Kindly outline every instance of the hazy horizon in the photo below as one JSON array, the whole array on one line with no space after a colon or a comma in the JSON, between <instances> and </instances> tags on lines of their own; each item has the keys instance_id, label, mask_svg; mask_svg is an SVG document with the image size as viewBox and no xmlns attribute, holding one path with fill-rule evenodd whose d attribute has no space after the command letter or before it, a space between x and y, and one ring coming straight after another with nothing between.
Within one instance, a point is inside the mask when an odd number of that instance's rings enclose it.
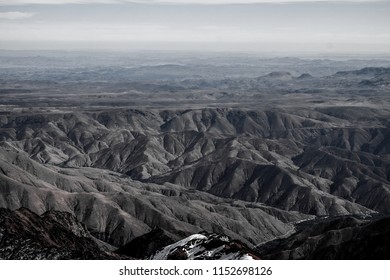
<instances>
[{"instance_id":1,"label":"hazy horizon","mask_svg":"<svg viewBox=\"0 0 390 280\"><path fill-rule=\"evenodd\" d=\"M390 1L319 1L219 0L185 1L184 0L158 1L70 0L49 1L43 0L20 0L14 1L0 0L0 49L19 50L106 50L115 51L154 50L230 52L236 52L296 54L390 54Z\"/></svg>"}]
</instances>

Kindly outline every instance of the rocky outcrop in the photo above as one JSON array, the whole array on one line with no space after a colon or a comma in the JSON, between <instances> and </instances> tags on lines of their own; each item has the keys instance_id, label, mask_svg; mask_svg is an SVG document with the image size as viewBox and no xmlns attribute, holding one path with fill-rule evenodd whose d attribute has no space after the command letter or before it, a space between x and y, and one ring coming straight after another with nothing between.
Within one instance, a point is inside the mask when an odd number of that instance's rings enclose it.
<instances>
[{"instance_id":1,"label":"rocky outcrop","mask_svg":"<svg viewBox=\"0 0 390 280\"><path fill-rule=\"evenodd\" d=\"M150 257L150 259L157 260L247 260L260 259L253 250L249 249L245 244L237 240L231 240L231 238L225 235L211 234L204 232L192 235L173 244L171 244L159 250Z\"/></svg>"},{"instance_id":2,"label":"rocky outcrop","mask_svg":"<svg viewBox=\"0 0 390 280\"><path fill-rule=\"evenodd\" d=\"M83 225L79 223L75 217L69 213L56 211L49 211L40 216L24 208L13 211L2 208L0 208L0 259L104 259L114 259L121 258L117 255L102 251L89 233Z\"/></svg>"},{"instance_id":3,"label":"rocky outcrop","mask_svg":"<svg viewBox=\"0 0 390 280\"><path fill-rule=\"evenodd\" d=\"M115 253L132 257L139 259L145 259L147 258L158 250L164 247L173 243L176 237L164 230L159 228L157 228L145 234L134 239L127 244L117 249Z\"/></svg>"},{"instance_id":4,"label":"rocky outcrop","mask_svg":"<svg viewBox=\"0 0 390 280\"><path fill-rule=\"evenodd\" d=\"M367 218L357 217L338 217L336 218L319 219L297 225L297 232L286 238L273 240L258 247L256 252L266 259L327 259L333 260L337 259L350 260L369 260L390 259L390 243L389 239L390 227L390 217L384 217Z\"/></svg>"}]
</instances>

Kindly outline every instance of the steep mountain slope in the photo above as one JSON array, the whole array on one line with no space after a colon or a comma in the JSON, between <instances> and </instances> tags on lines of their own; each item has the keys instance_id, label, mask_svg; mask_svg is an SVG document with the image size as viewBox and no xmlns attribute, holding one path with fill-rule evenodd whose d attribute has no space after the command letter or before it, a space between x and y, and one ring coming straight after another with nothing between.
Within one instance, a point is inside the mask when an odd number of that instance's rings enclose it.
<instances>
[{"instance_id":1,"label":"steep mountain slope","mask_svg":"<svg viewBox=\"0 0 390 280\"><path fill-rule=\"evenodd\" d=\"M116 250L115 253L132 257L138 259L146 259L160 249L173 243L175 243L175 237L168 232L160 228L157 228L145 234L135 238L128 243L121 247Z\"/></svg>"},{"instance_id":2,"label":"steep mountain slope","mask_svg":"<svg viewBox=\"0 0 390 280\"><path fill-rule=\"evenodd\" d=\"M258 247L256 251L265 259L366 259L390 259L390 241L389 237L390 225L390 219L387 217L378 217L374 219L364 219L357 217L338 217L336 218L320 219L316 221L305 222L297 226L297 232L287 238L273 240Z\"/></svg>"},{"instance_id":3,"label":"steep mountain slope","mask_svg":"<svg viewBox=\"0 0 390 280\"><path fill-rule=\"evenodd\" d=\"M7 114L1 116L0 206L12 209L26 207L39 214L51 209L73 213L95 237L116 246L121 246L157 227L167 230L175 241L203 230L227 235L253 245L284 235L293 229L293 223L316 216L363 215L388 211L390 202L389 182L390 166L388 134L390 130L383 121L388 115L388 111L371 109L369 118L361 120L351 116L360 114L360 108L350 107L347 115L341 114L337 107L314 110L290 111L219 109L170 110L135 110L89 111L73 113Z\"/></svg>"},{"instance_id":4,"label":"steep mountain slope","mask_svg":"<svg viewBox=\"0 0 390 280\"><path fill-rule=\"evenodd\" d=\"M12 211L0 207L0 259L115 259L120 258L120 256L102 251L87 230L69 213L56 211L49 211L39 216L24 208Z\"/></svg>"},{"instance_id":5,"label":"steep mountain slope","mask_svg":"<svg viewBox=\"0 0 390 280\"><path fill-rule=\"evenodd\" d=\"M290 229L288 222L297 220L308 216L297 213L289 213L258 204L244 203L235 203L230 199L224 199L203 193L194 192L177 185L167 184L163 185L147 184L134 181L123 175L106 170L91 168L65 168L37 163L25 154L7 150L1 150L4 157L0 162L1 169L0 200L0 206L12 209L26 207L37 213L42 213L50 209L54 209L72 213L87 226L90 232L96 237L117 246L123 245L132 239L147 232L154 227L159 226L173 233L177 239L202 230L208 230L214 232L226 233L235 238L239 237L246 242L255 244L262 240L282 234Z\"/></svg>"},{"instance_id":6,"label":"steep mountain slope","mask_svg":"<svg viewBox=\"0 0 390 280\"><path fill-rule=\"evenodd\" d=\"M280 199L264 191L262 186L272 189L288 186L288 192L298 189L311 199L320 196L333 205L334 198L328 197L330 187L337 179L337 173L320 167L322 174L315 172L312 166L304 158L315 159L327 150L329 164L325 167L331 170L340 170L340 164L352 164L354 172L366 174L358 177L355 188L367 178L388 187L388 149L387 136L390 130L377 122L381 116L371 122L372 128L363 128L340 116L335 117L327 112L312 112L310 117L285 112L232 110L226 109L205 109L203 110L171 111L129 111L58 115L52 114L12 119L5 118L1 134L4 140L3 145L27 152L31 158L41 163L67 167L91 167L115 171L145 182L162 183L166 181L190 188L194 188L224 197L231 197L252 201L264 202L291 211L291 202L283 202L276 204ZM322 207L326 210L309 208L301 204L299 211L318 215L331 213L330 205ZM376 205L362 204L375 210L384 209L387 205L385 201ZM332 158L328 146L338 148L337 157ZM346 202L344 213L352 211L350 204ZM357 165L355 159L360 157L364 162ZM354 205L356 211L367 211ZM349 110L359 112L358 108ZM333 189L340 188L333 185Z\"/></svg>"}]
</instances>

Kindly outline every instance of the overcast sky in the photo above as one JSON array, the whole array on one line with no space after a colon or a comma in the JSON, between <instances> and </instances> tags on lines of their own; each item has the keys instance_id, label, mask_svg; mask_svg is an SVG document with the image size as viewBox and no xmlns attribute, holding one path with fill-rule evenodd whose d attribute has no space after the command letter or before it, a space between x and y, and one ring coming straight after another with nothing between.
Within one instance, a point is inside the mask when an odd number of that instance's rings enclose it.
<instances>
[{"instance_id":1,"label":"overcast sky","mask_svg":"<svg viewBox=\"0 0 390 280\"><path fill-rule=\"evenodd\" d=\"M390 53L390 1L324 1L286 0L282 1L260 0L169 0L139 0L133 1L115 0L0 0L0 49L51 49L55 48L110 49L146 49L252 51L306 52L357 53L375 52Z\"/></svg>"}]
</instances>

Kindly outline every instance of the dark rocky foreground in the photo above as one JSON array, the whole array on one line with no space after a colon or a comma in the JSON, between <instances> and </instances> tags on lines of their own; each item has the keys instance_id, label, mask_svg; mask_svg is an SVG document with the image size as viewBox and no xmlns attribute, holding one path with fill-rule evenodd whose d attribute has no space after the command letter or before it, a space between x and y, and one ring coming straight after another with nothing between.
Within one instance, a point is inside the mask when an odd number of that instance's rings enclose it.
<instances>
[{"instance_id":1,"label":"dark rocky foreground","mask_svg":"<svg viewBox=\"0 0 390 280\"><path fill-rule=\"evenodd\" d=\"M86 259L206 259L258 259L255 252L239 241L233 241L228 236L204 233L195 235L175 243L168 235L170 234L160 229L156 229L138 238L112 252L109 250L109 246L94 238L82 224L78 222L76 218L69 213L57 211L49 211L40 216L24 208L12 211L0 207L0 259Z\"/></svg>"},{"instance_id":2,"label":"dark rocky foreground","mask_svg":"<svg viewBox=\"0 0 390 280\"><path fill-rule=\"evenodd\" d=\"M257 254L261 255L264 259L302 259L311 260L316 259L321 260L325 259L334 260L343 260L347 259L360 260L386 260L390 259L390 217L383 217L371 219L363 219L355 217L336 217L338 218L318 219L320 221L304 223L297 227L297 232L287 238L274 240L262 245L257 248Z\"/></svg>"},{"instance_id":3,"label":"dark rocky foreground","mask_svg":"<svg viewBox=\"0 0 390 280\"><path fill-rule=\"evenodd\" d=\"M275 239L260 245L253 249L238 240L232 240L229 236L219 234L202 232L175 242L169 232L161 229L155 229L135 239L116 250L93 237L84 226L74 216L69 213L57 211L49 211L40 216L24 208L12 211L0 208L0 259L168 259L179 260L192 259L196 260L229 259L233 260L248 259L390 259L390 218L381 216L373 217L356 217L350 216L340 217L320 218L300 223L295 226L295 231L288 237Z\"/></svg>"},{"instance_id":4,"label":"dark rocky foreground","mask_svg":"<svg viewBox=\"0 0 390 280\"><path fill-rule=\"evenodd\" d=\"M175 243L175 237L168 232L162 229L157 228L141 236L134 238L133 240L121 247L114 252L121 255L124 255L138 259L143 259L153 255L157 251L162 248L171 244Z\"/></svg>"},{"instance_id":5,"label":"dark rocky foreground","mask_svg":"<svg viewBox=\"0 0 390 280\"><path fill-rule=\"evenodd\" d=\"M2 208L0 210L0 259L119 259L118 255L102 251L84 226L79 223L75 217L68 213L56 211L49 211L40 216L24 208L13 211Z\"/></svg>"}]
</instances>

